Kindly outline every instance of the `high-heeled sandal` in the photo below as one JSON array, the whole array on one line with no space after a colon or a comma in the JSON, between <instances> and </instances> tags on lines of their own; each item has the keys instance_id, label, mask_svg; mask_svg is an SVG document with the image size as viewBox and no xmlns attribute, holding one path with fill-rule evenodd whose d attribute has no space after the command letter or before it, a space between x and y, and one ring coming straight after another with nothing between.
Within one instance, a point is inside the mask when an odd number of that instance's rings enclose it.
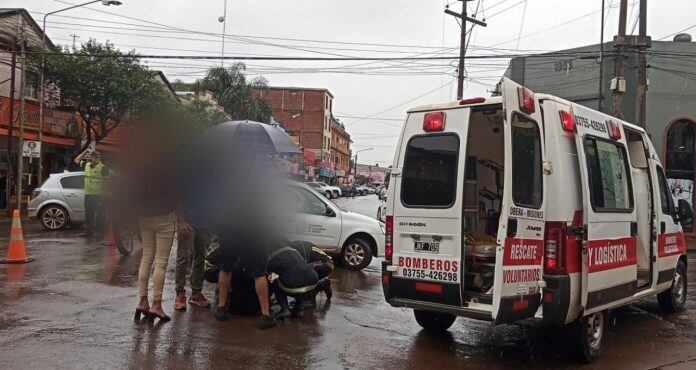
<instances>
[{"instance_id":1,"label":"high-heeled sandal","mask_svg":"<svg viewBox=\"0 0 696 370\"><path fill-rule=\"evenodd\" d=\"M170 321L171 319L170 317L165 314L161 315L157 313L149 311L148 310L147 316L150 321L154 321L155 317L159 319L161 321Z\"/></svg>"},{"instance_id":2,"label":"high-heeled sandal","mask_svg":"<svg viewBox=\"0 0 696 370\"><path fill-rule=\"evenodd\" d=\"M136 308L135 311L134 320L137 321L141 319L141 315L147 318L149 314L149 309L144 310L139 308Z\"/></svg>"}]
</instances>

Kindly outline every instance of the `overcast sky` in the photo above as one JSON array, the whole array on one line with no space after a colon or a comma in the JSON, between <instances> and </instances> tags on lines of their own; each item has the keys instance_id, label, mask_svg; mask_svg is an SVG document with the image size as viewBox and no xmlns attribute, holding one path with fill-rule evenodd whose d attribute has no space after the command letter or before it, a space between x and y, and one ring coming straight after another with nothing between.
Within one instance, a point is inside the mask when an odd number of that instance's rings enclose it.
<instances>
[{"instance_id":1,"label":"overcast sky","mask_svg":"<svg viewBox=\"0 0 696 370\"><path fill-rule=\"evenodd\" d=\"M458 12L461 8L460 1L424 0L268 0L227 0L225 55L324 56L357 56L361 57L454 55L458 53L459 25L454 18L443 13L446 4L451 2L451 9ZM328 88L335 97L334 114L345 124L354 141L353 150L375 148L360 154L358 162L390 164L402 121L408 107L453 99L456 92L455 61L359 62L354 61L270 62L253 61L247 63L249 76L263 75L273 85ZM77 35L76 44L95 38L102 42L108 40L123 50L135 49L142 54L220 55L222 45L222 25L217 18L223 14L224 0L122 0L124 5L107 7L98 4L49 16L47 34L56 44L72 44L72 35ZM488 27L474 27L468 54L489 55L503 53L523 53L562 49L597 43L600 38L601 0L475 0L469 2L470 13L476 12L476 19L486 19ZM670 0L648 0L648 33L656 40L695 25L696 1ZM468 80L465 86L465 96L487 95L508 64L505 59L471 60L467 65ZM148 60L150 68L163 70L172 81L178 78L189 81L201 76L210 65L219 65L221 61L181 60ZM3 0L3 7L25 7L40 24L44 14L83 1L19 0ZM618 0L605 0L607 8L605 40L611 40L618 27ZM638 0L629 0L629 32L637 18ZM696 33L696 26L687 32Z\"/></svg>"}]
</instances>

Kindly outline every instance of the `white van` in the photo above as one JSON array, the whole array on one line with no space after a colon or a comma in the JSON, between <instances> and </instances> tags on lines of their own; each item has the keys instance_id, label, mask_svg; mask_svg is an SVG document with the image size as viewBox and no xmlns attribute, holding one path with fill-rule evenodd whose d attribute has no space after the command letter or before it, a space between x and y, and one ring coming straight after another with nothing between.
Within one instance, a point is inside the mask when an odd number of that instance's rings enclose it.
<instances>
[{"instance_id":1,"label":"white van","mask_svg":"<svg viewBox=\"0 0 696 370\"><path fill-rule=\"evenodd\" d=\"M644 129L551 95L536 94L506 78L502 83L502 97L477 98L410 109L401 134L392 168L386 215L386 251L382 278L385 297L392 306L413 308L417 322L426 330L445 331L459 315L500 324L534 318L553 325L571 324L580 357L589 363L600 355L606 336L608 310L656 293L661 307L673 313L684 308L687 290L685 238L681 226L692 223L692 209L686 201L674 206L657 154Z\"/></svg>"}]
</instances>

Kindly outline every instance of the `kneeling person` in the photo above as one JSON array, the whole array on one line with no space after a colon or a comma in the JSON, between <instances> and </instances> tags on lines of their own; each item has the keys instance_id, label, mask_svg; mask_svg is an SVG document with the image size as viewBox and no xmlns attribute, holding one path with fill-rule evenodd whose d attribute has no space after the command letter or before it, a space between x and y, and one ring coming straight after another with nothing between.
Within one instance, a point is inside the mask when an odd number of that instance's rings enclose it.
<instances>
[{"instance_id":1,"label":"kneeling person","mask_svg":"<svg viewBox=\"0 0 696 370\"><path fill-rule=\"evenodd\" d=\"M310 242L304 241L293 241L289 243L291 247L299 252L310 266L318 275L319 281L315 290L314 296L311 297L313 302L316 295L319 291L324 291L328 302L332 297L332 292L329 278L328 277L333 271L335 267L332 257L328 256L323 250Z\"/></svg>"},{"instance_id":2,"label":"kneeling person","mask_svg":"<svg viewBox=\"0 0 696 370\"><path fill-rule=\"evenodd\" d=\"M297 317L301 317L302 302L306 299L313 297L319 278L318 274L314 271L299 252L288 245L290 243L281 243L270 253L267 268L269 273L273 273L279 276L274 281L272 286L277 300L281 307L281 311L276 317L280 319L290 316ZM295 298L295 304L290 311L288 300L288 296Z\"/></svg>"}]
</instances>

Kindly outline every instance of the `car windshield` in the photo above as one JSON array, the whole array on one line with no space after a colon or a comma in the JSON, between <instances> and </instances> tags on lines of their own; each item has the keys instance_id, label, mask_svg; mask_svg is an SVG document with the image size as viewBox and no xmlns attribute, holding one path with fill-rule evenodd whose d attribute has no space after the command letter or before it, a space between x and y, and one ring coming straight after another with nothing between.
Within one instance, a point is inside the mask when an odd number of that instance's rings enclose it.
<instances>
[{"instance_id":1,"label":"car windshield","mask_svg":"<svg viewBox=\"0 0 696 370\"><path fill-rule=\"evenodd\" d=\"M320 186L319 184L315 183L308 183L306 184L314 188L319 188Z\"/></svg>"},{"instance_id":2,"label":"car windshield","mask_svg":"<svg viewBox=\"0 0 696 370\"><path fill-rule=\"evenodd\" d=\"M325 187L329 186L328 185L322 182L317 182L318 185Z\"/></svg>"}]
</instances>

